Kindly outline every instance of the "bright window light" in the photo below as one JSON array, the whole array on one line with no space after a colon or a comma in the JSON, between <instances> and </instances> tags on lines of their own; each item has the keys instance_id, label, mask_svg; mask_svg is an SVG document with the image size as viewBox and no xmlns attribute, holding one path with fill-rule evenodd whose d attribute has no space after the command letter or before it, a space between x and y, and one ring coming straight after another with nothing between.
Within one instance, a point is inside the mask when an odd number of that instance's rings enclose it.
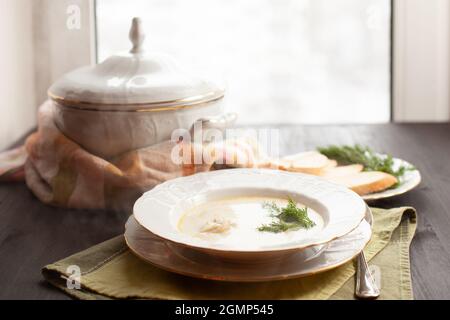
<instances>
[{"instance_id":1,"label":"bright window light","mask_svg":"<svg viewBox=\"0 0 450 320\"><path fill-rule=\"evenodd\" d=\"M224 79L227 89L226 96L227 110L238 112L241 124L342 123L380 123L390 121L390 28L391 0L214 0L97 0L98 57L100 62L113 53L129 49L128 32L131 18L137 16L142 17L147 35L146 42L147 50L167 53L173 56L182 64L200 73Z\"/></svg>"}]
</instances>

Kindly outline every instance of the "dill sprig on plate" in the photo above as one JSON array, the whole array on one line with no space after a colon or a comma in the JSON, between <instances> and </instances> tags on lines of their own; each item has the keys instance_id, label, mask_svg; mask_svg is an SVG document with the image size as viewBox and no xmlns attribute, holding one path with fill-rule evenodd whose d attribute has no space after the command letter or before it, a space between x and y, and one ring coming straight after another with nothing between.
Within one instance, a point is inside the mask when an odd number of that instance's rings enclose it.
<instances>
[{"instance_id":1,"label":"dill sprig on plate","mask_svg":"<svg viewBox=\"0 0 450 320\"><path fill-rule=\"evenodd\" d=\"M406 171L415 170L414 166L406 166L402 165L395 169L393 157L390 155L381 155L374 152L368 147L364 147L357 144L354 146L345 145L341 146L332 145L327 147L321 147L317 148L319 152L331 159L336 160L341 165L356 164L360 164L364 166L364 171L381 171L392 175L399 179L404 175Z\"/></svg>"},{"instance_id":2,"label":"dill sprig on plate","mask_svg":"<svg viewBox=\"0 0 450 320\"><path fill-rule=\"evenodd\" d=\"M275 220L268 224L264 224L257 229L262 232L270 232L277 233L284 232L290 230L297 230L301 228L308 229L316 225L308 216L308 211L307 207L301 208L297 207L297 204L289 197L287 207L281 208L274 202L266 202L262 205L264 209L267 209Z\"/></svg>"}]
</instances>

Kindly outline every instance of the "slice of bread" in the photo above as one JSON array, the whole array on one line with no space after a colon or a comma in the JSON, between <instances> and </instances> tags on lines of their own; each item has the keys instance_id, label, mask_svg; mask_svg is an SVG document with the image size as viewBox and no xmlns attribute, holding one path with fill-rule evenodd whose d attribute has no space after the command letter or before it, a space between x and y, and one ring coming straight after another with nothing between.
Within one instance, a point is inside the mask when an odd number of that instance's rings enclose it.
<instances>
[{"instance_id":1,"label":"slice of bread","mask_svg":"<svg viewBox=\"0 0 450 320\"><path fill-rule=\"evenodd\" d=\"M334 165L334 162L329 160L327 157L315 151L311 151L307 152L304 152L286 157L272 163L272 167L287 171L298 172L312 174L316 175L320 175L327 166Z\"/></svg>"},{"instance_id":2,"label":"slice of bread","mask_svg":"<svg viewBox=\"0 0 450 320\"><path fill-rule=\"evenodd\" d=\"M383 172L373 171L366 172L360 172L342 176L337 176L327 177L326 179L336 183L344 185L357 193L361 195L377 192L384 190L394 185L398 182L397 178L389 174Z\"/></svg>"},{"instance_id":3,"label":"slice of bread","mask_svg":"<svg viewBox=\"0 0 450 320\"><path fill-rule=\"evenodd\" d=\"M326 172L326 171L334 168L337 167L338 164L336 160L328 159L328 163L327 164L323 169L324 172L322 173Z\"/></svg>"},{"instance_id":4,"label":"slice of bread","mask_svg":"<svg viewBox=\"0 0 450 320\"><path fill-rule=\"evenodd\" d=\"M346 176L357 173L362 171L364 167L360 164L353 164L351 165L335 167L327 167L323 170L322 175L323 177L327 178Z\"/></svg>"}]
</instances>

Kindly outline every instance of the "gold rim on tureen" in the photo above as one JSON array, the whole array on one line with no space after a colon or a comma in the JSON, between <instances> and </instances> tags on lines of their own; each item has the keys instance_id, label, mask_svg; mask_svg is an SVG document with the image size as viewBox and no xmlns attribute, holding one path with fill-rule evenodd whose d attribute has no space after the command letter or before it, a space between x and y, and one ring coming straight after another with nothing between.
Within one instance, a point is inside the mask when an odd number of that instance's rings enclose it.
<instances>
[{"instance_id":1,"label":"gold rim on tureen","mask_svg":"<svg viewBox=\"0 0 450 320\"><path fill-rule=\"evenodd\" d=\"M58 96L48 91L48 96L54 101L65 107L73 108L81 110L104 112L153 112L175 110L196 107L200 107L212 102L222 99L224 96L224 91L215 91L203 95L199 95L180 99L165 101L146 103L133 103L129 104L123 103L118 104L108 103L101 103L82 101L73 100ZM136 108L130 110L108 109L108 105L110 107L126 106L130 108ZM95 108L95 106L102 106L102 109Z\"/></svg>"}]
</instances>

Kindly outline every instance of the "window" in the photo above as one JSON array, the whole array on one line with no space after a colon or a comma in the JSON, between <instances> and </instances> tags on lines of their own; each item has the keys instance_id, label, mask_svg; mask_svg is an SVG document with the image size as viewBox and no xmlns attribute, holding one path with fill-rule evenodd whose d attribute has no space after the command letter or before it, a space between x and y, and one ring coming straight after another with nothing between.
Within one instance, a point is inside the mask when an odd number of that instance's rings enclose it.
<instances>
[{"instance_id":1,"label":"window","mask_svg":"<svg viewBox=\"0 0 450 320\"><path fill-rule=\"evenodd\" d=\"M206 75L223 78L227 87L227 110L239 112L240 123L250 124L277 123L375 123L390 121L390 22L391 0L288 0L284 1L264 0L135 0L131 1L107 0L97 0L97 46L99 62L115 52L129 50L128 29L132 16L139 16L143 18L147 36L146 43L147 49L170 54L182 63Z\"/></svg>"}]
</instances>

